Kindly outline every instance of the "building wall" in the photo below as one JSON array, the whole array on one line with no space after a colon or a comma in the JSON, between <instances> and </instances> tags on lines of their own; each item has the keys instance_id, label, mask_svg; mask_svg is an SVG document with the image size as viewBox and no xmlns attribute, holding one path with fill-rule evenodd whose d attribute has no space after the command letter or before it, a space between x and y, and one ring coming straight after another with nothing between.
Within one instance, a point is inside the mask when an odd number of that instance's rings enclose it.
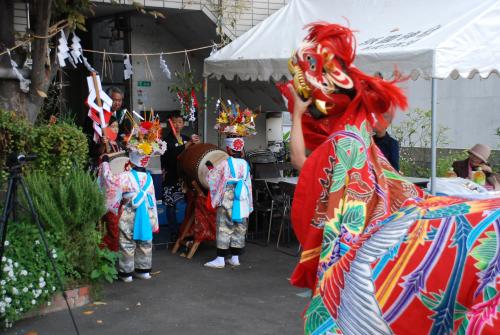
<instances>
[{"instance_id":1,"label":"building wall","mask_svg":"<svg viewBox=\"0 0 500 335\"><path fill-rule=\"evenodd\" d=\"M232 38L238 37L251 28L259 23L291 1L289 0L243 0L239 2L244 5L240 8L234 8L235 0L221 0L225 10L224 25L223 29L225 34ZM214 8L214 4L218 4L218 0L92 0L96 3L130 5L137 4L147 7L185 9L190 10L201 10L215 22L217 19L217 14ZM231 21L236 18L236 22Z\"/></svg>"},{"instance_id":2,"label":"building wall","mask_svg":"<svg viewBox=\"0 0 500 335\"><path fill-rule=\"evenodd\" d=\"M463 149L468 148L477 143L484 143L495 149L500 149L500 137L495 134L500 125L500 78L494 74L487 79L482 79L477 75L473 79L443 80L438 80L437 93L438 97L437 114L437 124L450 128L446 133L449 141L449 145L439 145L445 148ZM409 81L401 85L406 90L409 100L410 110L416 108L431 109L431 84L429 80L419 79L415 81ZM398 125L405 116L399 112L393 123Z\"/></svg>"},{"instance_id":3,"label":"building wall","mask_svg":"<svg viewBox=\"0 0 500 335\"><path fill-rule=\"evenodd\" d=\"M151 56L147 58L138 56L136 57L132 56L132 62L134 74L131 79L133 107L136 110L148 110L151 108L156 111L165 111L179 109L179 104L174 94L170 93L168 89L169 86L176 83L176 79L174 75L175 71L183 71L185 60L185 54L163 55L172 75L172 79L168 79L160 68L159 56ZM131 18L131 53L158 52L169 50L181 50L186 47L170 33L165 27L160 24L155 23L151 18L143 15L136 15ZM202 80L202 60L189 56L189 62L191 67L200 81ZM142 81L152 82L150 87L139 87L138 84ZM145 103L139 104L140 99Z\"/></svg>"}]
</instances>

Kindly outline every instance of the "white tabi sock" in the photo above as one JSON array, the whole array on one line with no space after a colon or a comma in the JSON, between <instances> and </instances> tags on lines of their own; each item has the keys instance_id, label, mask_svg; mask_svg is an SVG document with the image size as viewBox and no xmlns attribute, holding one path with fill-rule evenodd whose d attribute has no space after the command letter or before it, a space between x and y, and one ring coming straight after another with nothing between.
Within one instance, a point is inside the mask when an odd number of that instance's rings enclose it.
<instances>
[{"instance_id":1,"label":"white tabi sock","mask_svg":"<svg viewBox=\"0 0 500 335\"><path fill-rule=\"evenodd\" d=\"M235 266L239 266L240 264L239 260L239 256L237 255L233 255L229 261L228 262L230 265Z\"/></svg>"},{"instance_id":2,"label":"white tabi sock","mask_svg":"<svg viewBox=\"0 0 500 335\"><path fill-rule=\"evenodd\" d=\"M213 260L204 264L204 266L214 268L224 268L225 264L225 260L224 257L218 256Z\"/></svg>"}]
</instances>

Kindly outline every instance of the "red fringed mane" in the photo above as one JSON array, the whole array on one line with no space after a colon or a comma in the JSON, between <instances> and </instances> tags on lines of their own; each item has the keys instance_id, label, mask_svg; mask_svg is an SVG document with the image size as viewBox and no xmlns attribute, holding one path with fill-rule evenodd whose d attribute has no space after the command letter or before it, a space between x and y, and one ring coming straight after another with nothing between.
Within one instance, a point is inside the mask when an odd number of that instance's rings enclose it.
<instances>
[{"instance_id":1,"label":"red fringed mane","mask_svg":"<svg viewBox=\"0 0 500 335\"><path fill-rule=\"evenodd\" d=\"M357 93L351 105L347 110L346 114L360 110L365 110L369 122L373 127L377 122L383 126L387 126L387 122L383 117L384 112L393 115L397 107L404 111L408 107L407 98L403 91L395 84L405 79L396 79L392 81L385 81L379 78L368 75L354 67L349 68L349 74L354 81L355 88Z\"/></svg>"},{"instance_id":2,"label":"red fringed mane","mask_svg":"<svg viewBox=\"0 0 500 335\"><path fill-rule=\"evenodd\" d=\"M309 33L306 38L307 41L320 43L324 46L328 47L335 51L336 57L341 59L347 67L351 66L355 58L356 50L356 41L352 30L343 26L335 24L329 24L325 22L315 22L304 27L309 29Z\"/></svg>"}]
</instances>

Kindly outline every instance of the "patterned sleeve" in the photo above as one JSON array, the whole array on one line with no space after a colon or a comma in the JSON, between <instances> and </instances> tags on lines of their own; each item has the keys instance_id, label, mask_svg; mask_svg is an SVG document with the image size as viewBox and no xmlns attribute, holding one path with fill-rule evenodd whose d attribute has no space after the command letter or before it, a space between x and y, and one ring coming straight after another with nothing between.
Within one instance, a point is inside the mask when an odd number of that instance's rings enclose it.
<instances>
[{"instance_id":1,"label":"patterned sleeve","mask_svg":"<svg viewBox=\"0 0 500 335\"><path fill-rule=\"evenodd\" d=\"M253 207L252 188L252 183L250 171L250 167L248 163L246 163L246 167L248 170L247 174L246 175L245 183L248 189L249 213L253 212Z\"/></svg>"},{"instance_id":2,"label":"patterned sleeve","mask_svg":"<svg viewBox=\"0 0 500 335\"><path fill-rule=\"evenodd\" d=\"M111 170L108 162L103 162L99 168L98 181L100 188L104 191L106 200L106 206L108 210L113 212L117 214L119 209L122 198L124 193L135 191L133 186L128 172L124 172L117 175L113 174Z\"/></svg>"},{"instance_id":3,"label":"patterned sleeve","mask_svg":"<svg viewBox=\"0 0 500 335\"><path fill-rule=\"evenodd\" d=\"M147 193L152 197L153 203L153 210L151 215L153 215L153 218L149 217L153 220L152 225L153 232L154 232L158 230L158 222L157 207L156 202L155 191L153 182L152 181L147 190Z\"/></svg>"},{"instance_id":4,"label":"patterned sleeve","mask_svg":"<svg viewBox=\"0 0 500 335\"><path fill-rule=\"evenodd\" d=\"M226 159L225 161L221 162L217 167L209 171L207 178L208 184L209 186L212 205L213 208L216 208L220 206L222 202L225 190L226 183L229 177L229 167Z\"/></svg>"},{"instance_id":5,"label":"patterned sleeve","mask_svg":"<svg viewBox=\"0 0 500 335\"><path fill-rule=\"evenodd\" d=\"M104 192L105 198L106 207L108 211L113 212L117 215L122 197L121 186L120 188L119 178L112 173L109 166L109 163L103 162L99 168L98 178L98 182L100 189Z\"/></svg>"}]
</instances>

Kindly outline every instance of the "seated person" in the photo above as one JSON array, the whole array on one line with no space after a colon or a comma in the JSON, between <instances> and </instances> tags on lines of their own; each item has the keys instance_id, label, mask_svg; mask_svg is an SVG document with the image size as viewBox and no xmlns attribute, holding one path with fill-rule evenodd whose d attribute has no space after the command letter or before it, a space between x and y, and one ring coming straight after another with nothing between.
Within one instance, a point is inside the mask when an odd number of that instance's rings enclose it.
<instances>
[{"instance_id":1,"label":"seated person","mask_svg":"<svg viewBox=\"0 0 500 335\"><path fill-rule=\"evenodd\" d=\"M457 176L463 178L468 179L472 179L472 172L477 170L479 166L486 176L486 183L485 187L490 190L500 190L500 175L493 172L490 166L487 161L491 153L491 149L487 145L481 144L475 144L472 148L468 150L469 156L467 159L460 161L456 161L452 163L453 169Z\"/></svg>"}]
</instances>

